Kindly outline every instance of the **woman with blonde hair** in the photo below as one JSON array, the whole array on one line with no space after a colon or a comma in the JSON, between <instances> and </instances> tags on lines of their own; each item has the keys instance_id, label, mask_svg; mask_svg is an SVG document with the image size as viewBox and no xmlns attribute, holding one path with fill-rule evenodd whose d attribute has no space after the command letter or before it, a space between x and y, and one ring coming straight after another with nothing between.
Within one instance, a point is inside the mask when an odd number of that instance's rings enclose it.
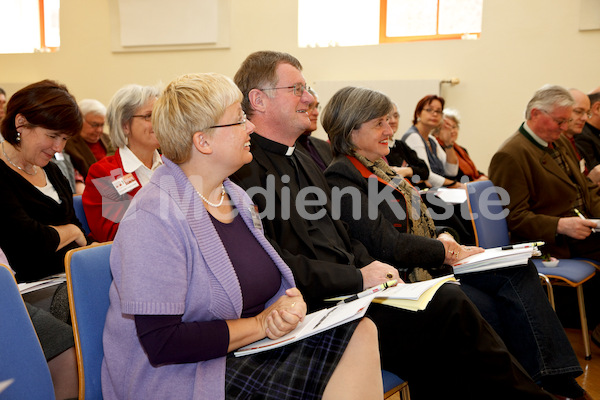
<instances>
[{"instance_id":1,"label":"woman with blonde hair","mask_svg":"<svg viewBox=\"0 0 600 400\"><path fill-rule=\"evenodd\" d=\"M376 328L370 320L355 321L280 348L253 355L235 358L232 351L265 337L276 339L293 330L306 315L306 305L289 268L264 236L261 221L248 195L227 177L252 159L249 143L254 127L241 109L242 94L230 78L217 74L186 74L170 83L154 105L152 121L164 155L164 163L135 198L123 218L112 248L111 268L114 279L110 292L110 305L104 330L103 393L105 399L147 398L208 399L258 398L263 399L381 399L382 385Z\"/></svg>"}]
</instances>

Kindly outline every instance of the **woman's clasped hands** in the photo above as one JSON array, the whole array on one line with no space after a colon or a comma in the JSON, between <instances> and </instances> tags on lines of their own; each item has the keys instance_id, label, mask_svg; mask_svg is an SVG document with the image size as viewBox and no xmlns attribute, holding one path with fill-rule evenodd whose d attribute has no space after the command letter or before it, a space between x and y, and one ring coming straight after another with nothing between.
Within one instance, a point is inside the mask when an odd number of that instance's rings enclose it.
<instances>
[{"instance_id":1,"label":"woman's clasped hands","mask_svg":"<svg viewBox=\"0 0 600 400\"><path fill-rule=\"evenodd\" d=\"M266 336L272 339L276 339L292 331L304 318L307 311L307 307L302 295L297 288L291 288L286 291L286 295L281 296L278 300L257 316L262 320L262 326L264 327Z\"/></svg>"}]
</instances>

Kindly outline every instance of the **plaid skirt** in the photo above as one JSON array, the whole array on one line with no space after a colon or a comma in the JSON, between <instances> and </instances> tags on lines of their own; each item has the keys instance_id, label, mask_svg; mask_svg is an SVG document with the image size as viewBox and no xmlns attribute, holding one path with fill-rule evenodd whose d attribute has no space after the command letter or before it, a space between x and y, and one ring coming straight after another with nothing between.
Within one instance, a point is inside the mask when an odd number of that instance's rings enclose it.
<instances>
[{"instance_id":1,"label":"plaid skirt","mask_svg":"<svg viewBox=\"0 0 600 400\"><path fill-rule=\"evenodd\" d=\"M232 354L228 355L226 363L225 389L226 399L320 399L331 376L360 320L343 325L280 348L242 357L236 357Z\"/></svg>"}]
</instances>

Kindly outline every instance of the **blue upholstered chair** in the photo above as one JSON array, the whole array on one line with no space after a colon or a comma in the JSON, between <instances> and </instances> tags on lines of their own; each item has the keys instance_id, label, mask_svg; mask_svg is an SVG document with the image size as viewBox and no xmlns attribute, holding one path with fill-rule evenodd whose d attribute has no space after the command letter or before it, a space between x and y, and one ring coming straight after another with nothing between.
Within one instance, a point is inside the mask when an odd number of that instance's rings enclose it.
<instances>
[{"instance_id":1,"label":"blue upholstered chair","mask_svg":"<svg viewBox=\"0 0 600 400\"><path fill-rule=\"evenodd\" d=\"M104 326L109 304L109 289L112 282L109 260L112 242L108 242L101 245L89 246L72 250L67 253L65 263L71 315L76 347L79 378L79 399L91 400L102 399L101 382L101 367L103 356L103 346L102 339Z\"/></svg>"},{"instance_id":2,"label":"blue upholstered chair","mask_svg":"<svg viewBox=\"0 0 600 400\"><path fill-rule=\"evenodd\" d=\"M508 245L510 240L504 211L497 190L491 181L468 182L467 187L468 194L467 199L476 239L476 244L481 247L486 248L498 247ZM541 260L533 260L539 273L545 275L554 284L575 287L577 292L580 318L586 360L591 359L590 339L585 310L585 305L582 284L594 276L596 272L595 266L587 261L575 259L561 259L556 267L545 267Z\"/></svg>"},{"instance_id":3,"label":"blue upholstered chair","mask_svg":"<svg viewBox=\"0 0 600 400\"><path fill-rule=\"evenodd\" d=\"M90 229L88 224L86 215L84 211L82 200L82 195L73 195L73 205L75 212L76 215L82 225L83 228L86 235L90 234Z\"/></svg>"},{"instance_id":4,"label":"blue upholstered chair","mask_svg":"<svg viewBox=\"0 0 600 400\"><path fill-rule=\"evenodd\" d=\"M400 378L394 374L386 370L382 370L383 383L384 389L384 398L386 399L398 392L401 400L410 400L410 395L409 391L408 384Z\"/></svg>"},{"instance_id":5,"label":"blue upholstered chair","mask_svg":"<svg viewBox=\"0 0 600 400\"><path fill-rule=\"evenodd\" d=\"M55 399L53 385L47 362L23 300L20 294L15 280L8 267L0 264L0 322L0 373L0 387L8 385L0 394L0 399Z\"/></svg>"}]
</instances>

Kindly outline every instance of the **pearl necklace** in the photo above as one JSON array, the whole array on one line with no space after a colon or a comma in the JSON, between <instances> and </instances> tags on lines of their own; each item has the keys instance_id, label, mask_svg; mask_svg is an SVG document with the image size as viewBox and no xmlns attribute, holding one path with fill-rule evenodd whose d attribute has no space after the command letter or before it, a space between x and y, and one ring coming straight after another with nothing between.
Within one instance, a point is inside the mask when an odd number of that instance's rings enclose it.
<instances>
[{"instance_id":1,"label":"pearl necklace","mask_svg":"<svg viewBox=\"0 0 600 400\"><path fill-rule=\"evenodd\" d=\"M4 155L9 163L21 171L31 176L33 176L37 174L37 168L34 164L33 166L34 171L33 173L29 172L23 168L13 162L7 154L6 154L4 146L4 141L1 142L1 143L3 155Z\"/></svg>"},{"instance_id":2,"label":"pearl necklace","mask_svg":"<svg viewBox=\"0 0 600 400\"><path fill-rule=\"evenodd\" d=\"M197 190L196 191L200 198L209 205L216 208L220 207L223 203L226 192L223 184L221 184L222 189L221 193L221 197L219 203L217 204L211 202L206 198Z\"/></svg>"}]
</instances>

